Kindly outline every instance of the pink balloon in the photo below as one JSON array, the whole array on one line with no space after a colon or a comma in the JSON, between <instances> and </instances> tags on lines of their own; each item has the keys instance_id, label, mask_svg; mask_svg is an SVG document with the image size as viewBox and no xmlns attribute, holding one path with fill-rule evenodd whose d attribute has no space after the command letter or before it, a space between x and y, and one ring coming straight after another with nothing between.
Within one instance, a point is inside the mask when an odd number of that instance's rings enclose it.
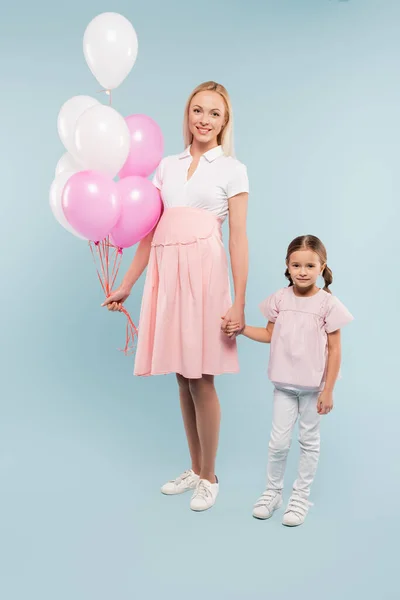
<instances>
[{"instance_id":1,"label":"pink balloon","mask_svg":"<svg viewBox=\"0 0 400 600\"><path fill-rule=\"evenodd\" d=\"M108 175L96 171L88 170L76 173L70 177L63 191L62 198L62 207L67 220L76 231L91 241L98 242L105 238L119 219L121 212L121 201L118 194L117 185Z\"/></svg>"},{"instance_id":2,"label":"pink balloon","mask_svg":"<svg viewBox=\"0 0 400 600\"><path fill-rule=\"evenodd\" d=\"M160 128L154 120L143 114L135 114L129 116L125 119L130 132L130 149L128 157L124 165L118 174L121 179L130 176L137 176L148 177L156 168L160 162L163 155L164 145L162 132Z\"/></svg>"},{"instance_id":3,"label":"pink balloon","mask_svg":"<svg viewBox=\"0 0 400 600\"><path fill-rule=\"evenodd\" d=\"M160 217L162 209L162 202L158 189L147 179L136 176L131 176L123 179L117 183L118 192L121 199L122 208L120 217L116 225L111 231L110 236L114 244L120 248L126 248L134 245L150 233L157 223Z\"/></svg>"}]
</instances>

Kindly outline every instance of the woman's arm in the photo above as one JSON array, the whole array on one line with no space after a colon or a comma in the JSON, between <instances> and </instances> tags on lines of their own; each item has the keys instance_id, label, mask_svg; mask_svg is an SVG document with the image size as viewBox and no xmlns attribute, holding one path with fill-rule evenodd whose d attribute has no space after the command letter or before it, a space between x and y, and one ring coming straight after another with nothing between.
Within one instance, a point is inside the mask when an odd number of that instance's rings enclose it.
<instances>
[{"instance_id":1,"label":"woman's arm","mask_svg":"<svg viewBox=\"0 0 400 600\"><path fill-rule=\"evenodd\" d=\"M245 300L248 272L248 242L246 229L248 198L248 193L241 193L229 199L229 249L234 287L235 298L234 303L243 306L245 305Z\"/></svg>"},{"instance_id":2,"label":"woman's arm","mask_svg":"<svg viewBox=\"0 0 400 600\"><path fill-rule=\"evenodd\" d=\"M129 297L132 288L143 272L148 264L151 248L151 244L154 234L154 230L141 240L139 244L133 259L123 279L121 284L104 302L101 306L107 306L109 310L118 310L122 307L120 305Z\"/></svg>"},{"instance_id":3,"label":"woman's arm","mask_svg":"<svg viewBox=\"0 0 400 600\"><path fill-rule=\"evenodd\" d=\"M248 197L248 193L241 193L229 199L229 249L234 288L234 301L232 307L225 316L223 326L225 330L228 321L240 322L240 330L244 325L244 311L248 271L248 244L246 228Z\"/></svg>"},{"instance_id":4,"label":"woman's arm","mask_svg":"<svg viewBox=\"0 0 400 600\"><path fill-rule=\"evenodd\" d=\"M153 240L155 230L154 230L141 240L130 266L125 275L120 286L130 291L147 266L149 261L152 240Z\"/></svg>"}]
</instances>

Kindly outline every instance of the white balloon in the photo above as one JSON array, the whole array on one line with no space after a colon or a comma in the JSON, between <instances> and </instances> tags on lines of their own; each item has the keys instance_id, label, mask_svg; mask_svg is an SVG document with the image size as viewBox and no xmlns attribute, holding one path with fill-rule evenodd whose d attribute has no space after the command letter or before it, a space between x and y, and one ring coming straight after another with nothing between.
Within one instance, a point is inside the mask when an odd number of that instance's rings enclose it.
<instances>
[{"instance_id":1,"label":"white balloon","mask_svg":"<svg viewBox=\"0 0 400 600\"><path fill-rule=\"evenodd\" d=\"M130 133L125 119L113 108L105 105L96 105L84 112L77 122L74 139L77 158L85 169L96 170L115 177L125 163L130 149Z\"/></svg>"},{"instance_id":2,"label":"white balloon","mask_svg":"<svg viewBox=\"0 0 400 600\"><path fill-rule=\"evenodd\" d=\"M66 219L62 206L62 193L67 182L74 173L73 171L64 171L55 178L51 184L49 196L50 202L50 206L54 216L59 223L61 225L68 231L80 239L85 240L85 238L76 232Z\"/></svg>"},{"instance_id":3,"label":"white balloon","mask_svg":"<svg viewBox=\"0 0 400 600\"><path fill-rule=\"evenodd\" d=\"M80 96L75 96L66 101L61 108L58 116L57 127L60 138L65 147L70 153L74 157L76 158L76 150L74 142L74 135L77 121L84 111L95 105L100 105L99 101L89 96L79 95Z\"/></svg>"},{"instance_id":4,"label":"white balloon","mask_svg":"<svg viewBox=\"0 0 400 600\"><path fill-rule=\"evenodd\" d=\"M56 177L64 172L75 172L80 171L82 167L78 162L69 152L65 152L58 162L56 167L55 174Z\"/></svg>"},{"instance_id":5,"label":"white balloon","mask_svg":"<svg viewBox=\"0 0 400 600\"><path fill-rule=\"evenodd\" d=\"M138 49L138 42L136 33L130 21L118 13L109 12L98 15L90 22L85 31L83 39L83 50L86 61L92 73L99 83L107 90L111 90L117 88L130 72L136 60Z\"/></svg>"}]
</instances>

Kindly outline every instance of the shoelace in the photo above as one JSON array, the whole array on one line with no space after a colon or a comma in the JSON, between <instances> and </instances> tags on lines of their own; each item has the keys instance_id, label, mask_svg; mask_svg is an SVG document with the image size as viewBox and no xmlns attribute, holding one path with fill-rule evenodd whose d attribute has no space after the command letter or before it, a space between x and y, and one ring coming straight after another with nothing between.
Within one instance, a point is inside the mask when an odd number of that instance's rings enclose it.
<instances>
[{"instance_id":1,"label":"shoelace","mask_svg":"<svg viewBox=\"0 0 400 600\"><path fill-rule=\"evenodd\" d=\"M177 478L174 482L177 486L178 485L186 479L191 476L191 474L190 470L187 470Z\"/></svg>"},{"instance_id":2,"label":"shoelace","mask_svg":"<svg viewBox=\"0 0 400 600\"><path fill-rule=\"evenodd\" d=\"M278 493L272 490L266 490L257 502L255 506L259 507L264 506L268 507L270 503L274 500Z\"/></svg>"},{"instance_id":3,"label":"shoelace","mask_svg":"<svg viewBox=\"0 0 400 600\"><path fill-rule=\"evenodd\" d=\"M305 499L299 496L292 496L289 501L286 513L291 512L300 518L304 517L311 503Z\"/></svg>"},{"instance_id":4,"label":"shoelace","mask_svg":"<svg viewBox=\"0 0 400 600\"><path fill-rule=\"evenodd\" d=\"M201 480L197 487L195 493L195 495L200 497L206 500L209 496L210 498L211 493L207 485L202 481Z\"/></svg>"}]
</instances>

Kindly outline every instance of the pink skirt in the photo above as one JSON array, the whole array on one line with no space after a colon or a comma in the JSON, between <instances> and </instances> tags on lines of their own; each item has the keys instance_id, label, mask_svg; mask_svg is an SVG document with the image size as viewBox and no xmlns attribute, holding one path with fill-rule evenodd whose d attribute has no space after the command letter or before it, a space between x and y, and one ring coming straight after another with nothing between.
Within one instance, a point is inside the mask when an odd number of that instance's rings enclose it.
<instances>
[{"instance_id":1,"label":"pink skirt","mask_svg":"<svg viewBox=\"0 0 400 600\"><path fill-rule=\"evenodd\" d=\"M222 241L221 222L216 216L206 210L187 207L173 207L165 210L156 229L153 239L142 301L134 374L140 376L158 375L170 373L177 373L191 379L201 378L203 374L215 375L238 372L239 368L236 341L228 338L220 329L222 319L231 305L231 299L227 258Z\"/></svg>"}]
</instances>

